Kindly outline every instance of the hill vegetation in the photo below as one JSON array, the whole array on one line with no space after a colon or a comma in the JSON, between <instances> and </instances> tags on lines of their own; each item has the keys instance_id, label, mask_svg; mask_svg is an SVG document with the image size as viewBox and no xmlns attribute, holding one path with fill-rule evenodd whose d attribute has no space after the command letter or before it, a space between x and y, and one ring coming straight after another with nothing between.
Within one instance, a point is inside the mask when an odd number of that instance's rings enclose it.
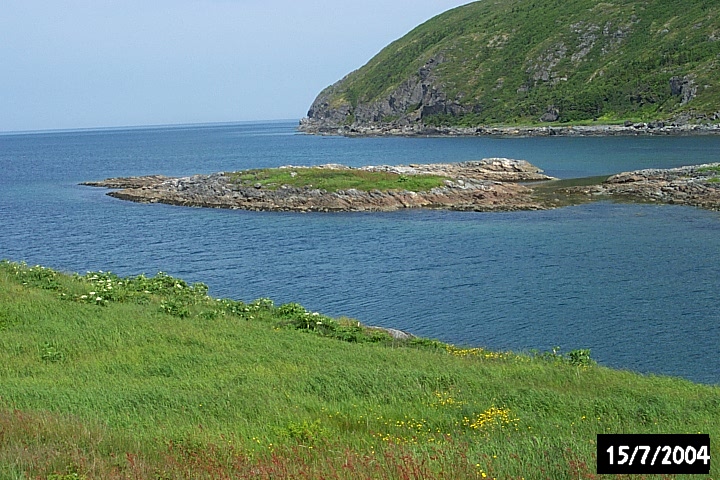
<instances>
[{"instance_id":1,"label":"hill vegetation","mask_svg":"<svg viewBox=\"0 0 720 480\"><path fill-rule=\"evenodd\" d=\"M606 124L627 121L714 122L720 117L720 86L717 75L720 58L720 4L712 0L689 0L681 4L657 0L509 0L500 2L478 1L436 16L385 48L364 66L322 92L312 106L303 126L312 128L379 124L400 126L413 124L470 126L597 122Z\"/></svg>"},{"instance_id":2,"label":"hill vegetation","mask_svg":"<svg viewBox=\"0 0 720 480\"><path fill-rule=\"evenodd\" d=\"M69 276L43 267L1 262L0 275L0 478L67 480L92 479L431 478L595 478L596 433L707 433L720 438L720 389L678 379L641 375L596 366L585 350L527 355L458 347L427 339L395 340L385 331L367 328L350 319L333 319L294 304L275 306L268 298L249 302L210 298L204 284L191 285L165 274L121 278L105 271ZM720 477L718 462L712 462L711 478ZM720 455L717 442L712 443L711 456Z\"/></svg>"}]
</instances>

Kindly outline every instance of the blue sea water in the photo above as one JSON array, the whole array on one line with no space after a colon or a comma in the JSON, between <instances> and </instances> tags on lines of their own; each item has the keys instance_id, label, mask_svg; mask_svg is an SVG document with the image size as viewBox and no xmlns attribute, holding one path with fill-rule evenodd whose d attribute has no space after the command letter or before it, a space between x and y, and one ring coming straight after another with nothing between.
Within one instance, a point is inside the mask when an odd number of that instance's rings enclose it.
<instances>
[{"instance_id":1,"label":"blue sea water","mask_svg":"<svg viewBox=\"0 0 720 480\"><path fill-rule=\"evenodd\" d=\"M720 214L691 207L597 203L542 212L487 213L432 211L312 214L218 210L137 204L110 198L103 189L79 186L79 182L117 176L153 174L182 175L284 165L309 165L335 162L353 165L449 162L500 156L525 159L560 178L601 175L639 168L666 167L720 161L720 137L592 138L351 138L298 135L295 121L29 133L0 135L0 258L43 265L70 272L107 269L122 275L162 272L209 284L211 295L246 300L269 296L277 303L298 302L314 311L357 318L363 323L398 328L453 343L513 351L588 348L601 364L648 373L674 375L710 384L720 384L720 313L718 306L720 235Z\"/></svg>"}]
</instances>

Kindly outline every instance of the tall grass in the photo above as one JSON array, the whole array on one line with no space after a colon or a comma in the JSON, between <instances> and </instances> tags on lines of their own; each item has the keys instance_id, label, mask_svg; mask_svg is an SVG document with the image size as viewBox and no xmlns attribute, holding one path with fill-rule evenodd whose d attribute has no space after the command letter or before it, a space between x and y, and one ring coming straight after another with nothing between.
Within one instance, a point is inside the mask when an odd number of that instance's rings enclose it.
<instances>
[{"instance_id":1,"label":"tall grass","mask_svg":"<svg viewBox=\"0 0 720 480\"><path fill-rule=\"evenodd\" d=\"M368 330L349 319L335 320L293 304L275 306L266 298L248 304L208 297L206 287L166 276L120 278L104 272L67 276L48 269L4 262L0 266L0 478L503 478L594 478L596 433L709 433L713 439L720 436L720 389L679 379L641 375L597 366L580 352L565 356L556 352L533 356L456 347L424 339L402 342ZM720 468L714 462L711 477L720 477ZM710 455L719 456L716 441Z\"/></svg>"}]
</instances>

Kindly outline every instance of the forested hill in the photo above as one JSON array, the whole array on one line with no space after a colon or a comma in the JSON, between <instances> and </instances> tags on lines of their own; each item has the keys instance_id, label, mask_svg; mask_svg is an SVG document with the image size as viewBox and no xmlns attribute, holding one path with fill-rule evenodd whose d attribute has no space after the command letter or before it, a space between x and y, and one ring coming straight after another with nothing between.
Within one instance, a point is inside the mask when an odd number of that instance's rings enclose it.
<instances>
[{"instance_id":1,"label":"forested hill","mask_svg":"<svg viewBox=\"0 0 720 480\"><path fill-rule=\"evenodd\" d=\"M613 122L634 121L716 122L720 117L720 3L716 0L607 0L483 0L450 10L422 24L381 51L365 65L320 93L300 126L307 131L370 125L409 126L416 125L531 125L551 123Z\"/></svg>"}]
</instances>

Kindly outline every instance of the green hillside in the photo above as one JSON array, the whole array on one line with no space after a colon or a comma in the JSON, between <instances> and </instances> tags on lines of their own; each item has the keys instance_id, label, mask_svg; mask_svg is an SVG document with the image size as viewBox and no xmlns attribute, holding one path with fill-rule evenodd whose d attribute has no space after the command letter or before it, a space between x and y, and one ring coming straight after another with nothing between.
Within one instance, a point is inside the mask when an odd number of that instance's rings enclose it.
<instances>
[{"instance_id":1,"label":"green hillside","mask_svg":"<svg viewBox=\"0 0 720 480\"><path fill-rule=\"evenodd\" d=\"M266 298L249 303L208 297L206 288L162 274L121 278L105 271L71 276L42 268L0 261L0 479L80 480L101 479L386 479L536 479L595 478L596 433L708 433L712 439L711 457L720 456L720 389L671 378L640 375L596 366L584 350L528 355L455 347L427 339L395 340L382 330L370 330L349 319L332 319L294 304L276 306ZM710 478L720 478L720 464L712 461Z\"/></svg>"},{"instance_id":2,"label":"green hillside","mask_svg":"<svg viewBox=\"0 0 720 480\"><path fill-rule=\"evenodd\" d=\"M688 0L680 3L661 0L504 0L480 1L448 11L423 24L384 49L369 62L320 94L308 113L307 124L316 126L386 124L396 125L421 124L479 125L587 122L614 123L628 120L693 122L717 120L720 114L720 85L717 66L720 61L720 4L713 0Z\"/></svg>"}]
</instances>

